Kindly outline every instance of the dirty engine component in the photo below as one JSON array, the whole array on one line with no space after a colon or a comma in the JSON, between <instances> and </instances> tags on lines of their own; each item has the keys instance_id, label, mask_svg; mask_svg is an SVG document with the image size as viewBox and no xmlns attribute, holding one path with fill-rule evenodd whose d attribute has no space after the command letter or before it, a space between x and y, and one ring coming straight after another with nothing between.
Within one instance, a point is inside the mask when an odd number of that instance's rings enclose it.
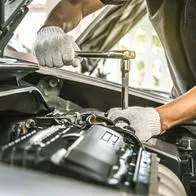
<instances>
[{"instance_id":1,"label":"dirty engine component","mask_svg":"<svg viewBox=\"0 0 196 196\"><path fill-rule=\"evenodd\" d=\"M2 146L0 155L3 162L12 165L17 165L26 168L30 168L73 178L89 181L113 188L118 189L131 194L138 195L148 195L161 193L164 195L186 195L183 186L177 177L167 168L159 164L156 154L150 153L145 150L143 145L140 141L128 127L122 128L115 126L112 121L103 116L99 116L96 114L91 114L88 112L81 113L78 112L60 117L51 116L41 117L37 117L25 123L26 127L26 134L16 138L6 145ZM48 123L51 119L55 120L49 125ZM165 193L163 190L167 190Z\"/></svg>"}]
</instances>

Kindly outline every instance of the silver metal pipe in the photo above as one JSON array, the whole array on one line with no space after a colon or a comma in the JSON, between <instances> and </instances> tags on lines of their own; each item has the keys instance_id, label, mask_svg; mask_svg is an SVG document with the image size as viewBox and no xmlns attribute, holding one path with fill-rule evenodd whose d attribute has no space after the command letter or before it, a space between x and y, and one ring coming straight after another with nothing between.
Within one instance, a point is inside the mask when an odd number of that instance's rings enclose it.
<instances>
[{"instance_id":1,"label":"silver metal pipe","mask_svg":"<svg viewBox=\"0 0 196 196\"><path fill-rule=\"evenodd\" d=\"M129 91L129 80L130 64L130 60L121 60L121 81L122 79L121 84L122 82L121 91L121 105L122 109L127 109L128 107Z\"/></svg>"}]
</instances>

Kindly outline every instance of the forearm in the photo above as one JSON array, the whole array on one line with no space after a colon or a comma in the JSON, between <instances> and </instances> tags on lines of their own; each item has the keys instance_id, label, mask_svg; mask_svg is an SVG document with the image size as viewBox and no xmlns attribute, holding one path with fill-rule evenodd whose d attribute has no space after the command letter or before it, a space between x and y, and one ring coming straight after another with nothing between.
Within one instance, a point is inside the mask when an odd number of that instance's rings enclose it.
<instances>
[{"instance_id":1,"label":"forearm","mask_svg":"<svg viewBox=\"0 0 196 196\"><path fill-rule=\"evenodd\" d=\"M45 22L44 26L58 26L64 30L66 32L70 31L71 30L77 26L81 20L83 18L89 14L103 7L103 2L102 4L100 0L61 0L56 6L50 13L46 21Z\"/></svg>"},{"instance_id":2,"label":"forearm","mask_svg":"<svg viewBox=\"0 0 196 196\"><path fill-rule=\"evenodd\" d=\"M196 87L193 88L185 94L172 101L171 102L156 108L155 108L158 112L160 116L161 124L161 129L162 131L185 121L196 117Z\"/></svg>"}]
</instances>

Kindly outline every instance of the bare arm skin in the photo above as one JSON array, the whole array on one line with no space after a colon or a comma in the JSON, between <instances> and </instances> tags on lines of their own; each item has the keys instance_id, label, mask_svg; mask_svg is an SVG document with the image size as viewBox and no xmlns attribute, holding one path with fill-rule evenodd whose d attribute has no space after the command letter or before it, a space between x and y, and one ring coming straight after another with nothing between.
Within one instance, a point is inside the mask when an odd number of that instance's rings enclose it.
<instances>
[{"instance_id":1,"label":"bare arm skin","mask_svg":"<svg viewBox=\"0 0 196 196\"><path fill-rule=\"evenodd\" d=\"M196 86L183 95L177 98L169 103L156 108L155 108L158 112L160 116L161 124L161 131L162 131L169 128L173 126L181 123L187 120L192 119L196 117Z\"/></svg>"},{"instance_id":2,"label":"bare arm skin","mask_svg":"<svg viewBox=\"0 0 196 196\"><path fill-rule=\"evenodd\" d=\"M99 0L61 0L56 6L50 13L46 21L45 22L44 26L56 26L60 27L65 31L63 32L67 32L71 30L77 26L81 20L81 19L99 9L103 7L105 5Z\"/></svg>"}]
</instances>

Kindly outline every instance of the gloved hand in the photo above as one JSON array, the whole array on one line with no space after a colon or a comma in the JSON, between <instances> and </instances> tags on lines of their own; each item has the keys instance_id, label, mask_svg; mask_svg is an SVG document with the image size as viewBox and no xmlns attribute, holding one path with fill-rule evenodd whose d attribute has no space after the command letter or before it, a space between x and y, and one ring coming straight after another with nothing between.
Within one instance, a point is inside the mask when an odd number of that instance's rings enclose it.
<instances>
[{"instance_id":1,"label":"gloved hand","mask_svg":"<svg viewBox=\"0 0 196 196\"><path fill-rule=\"evenodd\" d=\"M135 107L130 107L127 109L123 110L119 108L113 108L109 110L108 117L109 118L112 120L114 120L119 117L123 117L129 120L130 122L130 126L135 130L135 134L142 140L146 140L150 138L151 136L159 134L161 129L160 118L159 114L154 108L146 107L141 107L133 106Z\"/></svg>"},{"instance_id":2,"label":"gloved hand","mask_svg":"<svg viewBox=\"0 0 196 196\"><path fill-rule=\"evenodd\" d=\"M73 51L77 51L80 49L77 45L73 40L71 36L67 35L60 27L51 26L49 27L44 27L38 32L37 37L34 44L34 51L38 61L41 66L56 67L61 67L65 65L72 65L76 67L81 64L80 63L80 59L79 58L75 58L75 52Z\"/></svg>"}]
</instances>

